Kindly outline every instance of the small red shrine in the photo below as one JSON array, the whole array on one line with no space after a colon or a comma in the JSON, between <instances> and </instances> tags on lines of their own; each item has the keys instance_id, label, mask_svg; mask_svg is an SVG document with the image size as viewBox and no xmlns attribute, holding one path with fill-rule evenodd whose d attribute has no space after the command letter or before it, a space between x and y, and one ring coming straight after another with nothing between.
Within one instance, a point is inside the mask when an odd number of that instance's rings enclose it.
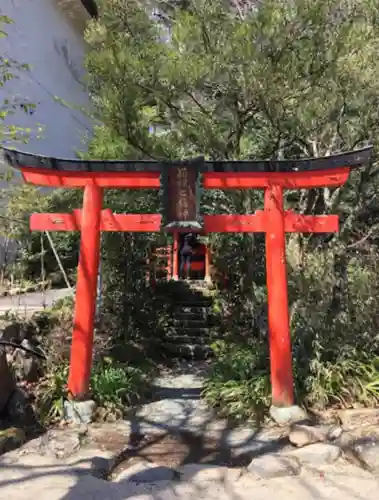
<instances>
[{"instance_id":1,"label":"small red shrine","mask_svg":"<svg viewBox=\"0 0 379 500\"><path fill-rule=\"evenodd\" d=\"M42 186L76 188L84 189L82 209L69 214L32 214L30 221L31 230L81 231L81 239L76 291L76 302L68 389L73 399L85 399L88 395L91 368L101 231L157 232L162 230L173 234L174 240L172 251L172 278L178 277L178 251L181 234L187 232L202 232L206 234L214 232L265 232L266 248L266 274L268 298L268 314L272 400L273 406L291 406L294 402L291 341L288 306L285 243L286 233L300 232L311 233L338 232L339 223L337 215L303 215L284 209L284 190L334 188L342 185L348 180L350 169L368 164L372 155L372 146L363 149L328 157L311 159L272 161L206 161L202 158L178 161L88 161L51 158L5 149L5 158L11 166L20 169L26 182ZM252 214L238 215L201 215L199 208L199 191L200 175L203 189L264 189L264 208ZM111 210L102 208L104 189L163 189L165 209L163 217L159 214L114 214ZM204 256L204 274L209 273L209 256Z\"/></svg>"},{"instance_id":2,"label":"small red shrine","mask_svg":"<svg viewBox=\"0 0 379 500\"><path fill-rule=\"evenodd\" d=\"M151 250L147 263L148 275L150 283L154 283L159 280L178 280L184 277L180 277L180 250L183 244L183 239L186 233L174 232L172 235L173 242L163 247L157 247ZM208 245L196 238L189 265L185 264L183 271L187 276L187 267L189 267L188 274L189 279L202 280L209 283L212 281L211 276L211 260L210 249ZM200 233L195 233L196 237Z\"/></svg>"}]
</instances>

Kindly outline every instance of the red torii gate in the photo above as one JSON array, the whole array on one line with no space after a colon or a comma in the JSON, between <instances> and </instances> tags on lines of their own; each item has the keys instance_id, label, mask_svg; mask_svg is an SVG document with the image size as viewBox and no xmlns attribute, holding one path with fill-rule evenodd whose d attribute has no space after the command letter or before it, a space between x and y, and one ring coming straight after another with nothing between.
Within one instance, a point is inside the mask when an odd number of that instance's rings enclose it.
<instances>
[{"instance_id":1,"label":"red torii gate","mask_svg":"<svg viewBox=\"0 0 379 500\"><path fill-rule=\"evenodd\" d=\"M202 224L204 232L264 232L266 236L266 257L272 402L273 406L291 406L294 402L291 343L289 321L285 247L285 233L290 232L338 232L338 215L322 216L302 215L283 209L283 191L287 189L307 189L342 186L347 180L351 169L369 163L372 153L372 146L359 150L324 158L281 161L201 161L199 169L203 176L203 188L208 189L264 189L264 210L259 210L250 215L216 215L203 217ZM88 395L92 359L93 337L101 231L113 231L152 232L161 230L161 216L156 214L113 214L110 209L102 210L103 190L108 188L129 189L159 189L161 185L161 172L164 167L179 165L184 190L189 187L191 175L183 181L183 169L191 169L191 162L178 162L171 164L155 161L94 161L68 160L38 156L13 150L5 149L5 158L10 165L21 170L25 182L42 186L80 188L84 190L82 210L76 210L70 214L33 214L30 219L30 230L81 231L81 238L76 293L76 302L68 386L69 392L74 399L85 399ZM186 223L186 230L190 230L196 216L188 200L195 194L190 192L176 200L182 208L179 218Z\"/></svg>"}]
</instances>

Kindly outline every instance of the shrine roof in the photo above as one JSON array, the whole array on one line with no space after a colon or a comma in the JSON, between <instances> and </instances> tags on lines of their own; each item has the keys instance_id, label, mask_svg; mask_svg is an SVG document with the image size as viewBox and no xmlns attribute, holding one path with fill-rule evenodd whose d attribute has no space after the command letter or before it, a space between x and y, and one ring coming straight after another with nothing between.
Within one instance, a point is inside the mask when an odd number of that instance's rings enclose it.
<instances>
[{"instance_id":1,"label":"shrine roof","mask_svg":"<svg viewBox=\"0 0 379 500\"><path fill-rule=\"evenodd\" d=\"M185 160L144 160L136 161L126 160L122 161L114 160L88 160L56 158L33 154L13 149L3 148L5 161L14 168L32 170L49 170L57 174L67 172L107 172L111 173L124 172L159 172L164 168L172 166L197 166L201 172L233 173L250 172L262 173L279 172L285 173L294 172L309 172L321 170L343 168L341 167L355 168L367 164L371 159L373 151L372 145L360 149L325 157L290 160L252 160L234 161L229 160L209 161L201 157Z\"/></svg>"}]
</instances>

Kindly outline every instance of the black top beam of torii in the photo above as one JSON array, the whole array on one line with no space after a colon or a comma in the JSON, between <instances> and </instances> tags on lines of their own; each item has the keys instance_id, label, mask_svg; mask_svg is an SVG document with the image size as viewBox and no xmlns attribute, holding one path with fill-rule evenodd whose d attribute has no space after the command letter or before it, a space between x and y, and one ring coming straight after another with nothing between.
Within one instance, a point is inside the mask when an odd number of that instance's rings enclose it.
<instances>
[{"instance_id":1,"label":"black top beam of torii","mask_svg":"<svg viewBox=\"0 0 379 500\"><path fill-rule=\"evenodd\" d=\"M95 0L81 0L81 2L88 13L91 17L97 19L98 17L98 8L96 3Z\"/></svg>"},{"instance_id":2,"label":"black top beam of torii","mask_svg":"<svg viewBox=\"0 0 379 500\"><path fill-rule=\"evenodd\" d=\"M200 203L200 174L215 173L223 173L228 174L232 177L245 173L255 173L259 175L272 174L281 174L283 180L295 173L309 173L310 178L317 172L336 172L343 167L350 169L368 164L371 159L373 150L372 145L358 150L321 158L291 160L223 161L207 161L202 157L180 160L148 160L134 161L62 159L32 154L10 149L4 147L4 158L11 166L22 170L25 176L30 172L36 171L62 175L66 173L87 174L121 174L126 172L143 173L150 172L159 175L162 190L164 205L164 225L167 230L202 230L203 224L199 209Z\"/></svg>"},{"instance_id":3,"label":"black top beam of torii","mask_svg":"<svg viewBox=\"0 0 379 500\"><path fill-rule=\"evenodd\" d=\"M294 172L309 172L346 167L352 169L369 163L372 157L373 147L369 146L360 149L325 157L288 160L242 160L223 160L207 161L202 157L180 160L142 160L136 161L126 160L122 161L116 160L89 160L56 158L28 153L4 147L4 158L8 164L17 169L44 169L61 172L159 172L166 167L191 166L196 166L200 173L213 172L237 173L246 172L266 173L273 172L289 173Z\"/></svg>"}]
</instances>

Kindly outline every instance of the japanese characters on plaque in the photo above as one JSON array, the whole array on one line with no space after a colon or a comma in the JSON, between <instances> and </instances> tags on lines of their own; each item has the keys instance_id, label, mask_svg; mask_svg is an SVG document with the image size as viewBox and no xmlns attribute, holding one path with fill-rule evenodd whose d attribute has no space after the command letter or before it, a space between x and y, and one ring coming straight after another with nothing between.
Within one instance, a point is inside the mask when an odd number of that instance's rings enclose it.
<instances>
[{"instance_id":1,"label":"japanese characters on plaque","mask_svg":"<svg viewBox=\"0 0 379 500\"><path fill-rule=\"evenodd\" d=\"M189 212L189 194L188 171L188 167L179 167L177 170L177 190L178 194L177 207L177 216L178 220L188 220Z\"/></svg>"},{"instance_id":2,"label":"japanese characters on plaque","mask_svg":"<svg viewBox=\"0 0 379 500\"><path fill-rule=\"evenodd\" d=\"M166 180L167 180L165 193L166 217L166 223L171 225L176 223L193 222L197 221L198 211L196 194L198 174L198 169L194 166L171 166L166 169Z\"/></svg>"}]
</instances>

